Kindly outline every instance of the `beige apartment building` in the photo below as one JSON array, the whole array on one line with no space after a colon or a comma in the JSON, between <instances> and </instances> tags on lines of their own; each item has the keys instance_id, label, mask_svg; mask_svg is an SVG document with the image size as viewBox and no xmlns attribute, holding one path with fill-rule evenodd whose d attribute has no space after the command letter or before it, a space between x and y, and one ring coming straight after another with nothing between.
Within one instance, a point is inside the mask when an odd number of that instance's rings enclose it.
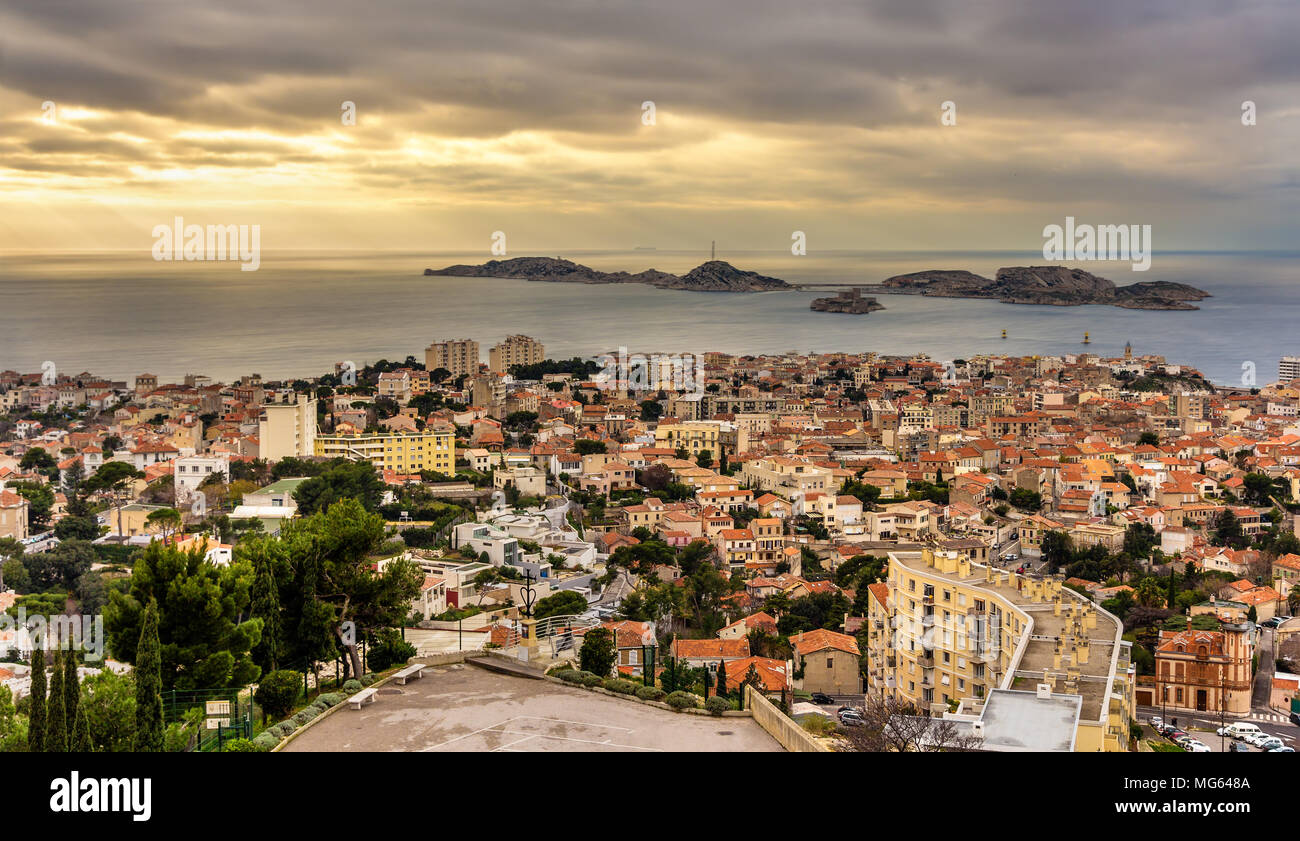
<instances>
[{"instance_id":1,"label":"beige apartment building","mask_svg":"<svg viewBox=\"0 0 1300 841\"><path fill-rule=\"evenodd\" d=\"M430 372L442 367L451 372L452 377L476 374L479 364L479 345L477 341L469 339L454 339L434 342L425 349L425 369Z\"/></svg>"},{"instance_id":2,"label":"beige apartment building","mask_svg":"<svg viewBox=\"0 0 1300 841\"><path fill-rule=\"evenodd\" d=\"M719 422L697 421L677 424L660 424L655 431L655 446L686 450L693 457L704 451L709 451L715 463L721 458L721 436L723 425Z\"/></svg>"},{"instance_id":3,"label":"beige apartment building","mask_svg":"<svg viewBox=\"0 0 1300 841\"><path fill-rule=\"evenodd\" d=\"M1035 698L1071 719L1073 729L1064 741L1074 751L1127 751L1130 720L1134 717L1135 672L1121 622L1088 599L1062 586L1061 577L1022 576L971 562L965 553L926 546L920 551L889 552L888 609L894 639L883 664L869 661L868 672L878 675L881 692L914 703L920 710L962 721L978 722L991 693L998 690L1006 701L1032 706Z\"/></svg>"},{"instance_id":4,"label":"beige apartment building","mask_svg":"<svg viewBox=\"0 0 1300 841\"><path fill-rule=\"evenodd\" d=\"M834 477L831 470L816 465L807 460L786 456L774 456L745 462L741 469L740 482L759 492L768 491L786 496L800 492L826 491L834 486Z\"/></svg>"},{"instance_id":5,"label":"beige apartment building","mask_svg":"<svg viewBox=\"0 0 1300 841\"><path fill-rule=\"evenodd\" d=\"M287 457L304 457L316 454L317 414L317 400L299 394L296 404L267 404L262 407L262 415L259 421L259 457L271 461L277 461Z\"/></svg>"},{"instance_id":6,"label":"beige apartment building","mask_svg":"<svg viewBox=\"0 0 1300 841\"><path fill-rule=\"evenodd\" d=\"M369 460L377 470L390 470L400 474L413 474L425 469L454 476L455 470L455 442L452 428L428 428L423 431L352 435L322 435L315 438L315 455L329 457L341 457L357 460Z\"/></svg>"},{"instance_id":7,"label":"beige apartment building","mask_svg":"<svg viewBox=\"0 0 1300 841\"><path fill-rule=\"evenodd\" d=\"M0 490L0 537L11 537L18 540L23 540L29 537L29 513L30 503L26 498L14 492L6 490Z\"/></svg>"},{"instance_id":8,"label":"beige apartment building","mask_svg":"<svg viewBox=\"0 0 1300 841\"><path fill-rule=\"evenodd\" d=\"M489 367L492 372L501 373L508 372L511 367L517 365L535 365L545 360L544 344L525 335L510 335L502 342L492 347L489 352Z\"/></svg>"}]
</instances>

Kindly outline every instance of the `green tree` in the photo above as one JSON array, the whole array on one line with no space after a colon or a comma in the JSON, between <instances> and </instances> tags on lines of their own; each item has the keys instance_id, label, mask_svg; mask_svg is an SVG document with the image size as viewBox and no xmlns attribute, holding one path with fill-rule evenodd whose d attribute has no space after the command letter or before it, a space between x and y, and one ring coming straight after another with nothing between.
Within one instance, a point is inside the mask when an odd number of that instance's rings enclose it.
<instances>
[{"instance_id":1,"label":"green tree","mask_svg":"<svg viewBox=\"0 0 1300 841\"><path fill-rule=\"evenodd\" d=\"M77 753L92 753L94 749L90 736L88 722L84 709L78 706L75 717L74 730L70 750Z\"/></svg>"},{"instance_id":2,"label":"green tree","mask_svg":"<svg viewBox=\"0 0 1300 841\"><path fill-rule=\"evenodd\" d=\"M55 495L50 486L38 484L31 482L19 482L11 485L10 489L29 501L28 515L31 525L38 529L44 529L48 524L51 512L55 502Z\"/></svg>"},{"instance_id":3,"label":"green tree","mask_svg":"<svg viewBox=\"0 0 1300 841\"><path fill-rule=\"evenodd\" d=\"M61 647L56 646L53 656L46 715L45 752L62 753L68 751L68 736L67 719L65 711L66 697L64 690L64 668L62 662Z\"/></svg>"},{"instance_id":4,"label":"green tree","mask_svg":"<svg viewBox=\"0 0 1300 841\"><path fill-rule=\"evenodd\" d=\"M1062 567L1066 566L1071 562L1073 555L1073 545L1070 537L1066 532L1053 530L1046 533L1043 537L1040 549L1042 557L1054 574Z\"/></svg>"},{"instance_id":5,"label":"green tree","mask_svg":"<svg viewBox=\"0 0 1300 841\"><path fill-rule=\"evenodd\" d=\"M1215 545L1241 549L1247 545L1248 541L1238 519L1231 510L1225 508L1214 521L1213 528L1213 540Z\"/></svg>"},{"instance_id":6,"label":"green tree","mask_svg":"<svg viewBox=\"0 0 1300 841\"><path fill-rule=\"evenodd\" d=\"M110 649L118 660L138 665L137 643L143 636L145 606L154 602L161 688L185 690L244 686L255 681L260 673L249 651L260 641L262 620L247 618L253 574L251 566L245 559L220 568L206 559L198 548L187 552L155 541L142 551L135 562L128 591L111 591L104 621Z\"/></svg>"},{"instance_id":7,"label":"green tree","mask_svg":"<svg viewBox=\"0 0 1300 841\"><path fill-rule=\"evenodd\" d=\"M616 652L613 633L609 629L602 627L593 627L586 632L583 643L579 651L580 669L602 676L609 676L616 660Z\"/></svg>"},{"instance_id":8,"label":"green tree","mask_svg":"<svg viewBox=\"0 0 1300 841\"><path fill-rule=\"evenodd\" d=\"M351 461L340 458L330 463L324 471L298 486L293 495L302 516L322 512L338 501L346 499L355 499L368 511L377 510L384 492L383 484L371 463L367 461Z\"/></svg>"},{"instance_id":9,"label":"green tree","mask_svg":"<svg viewBox=\"0 0 1300 841\"><path fill-rule=\"evenodd\" d=\"M98 538L101 530L100 526L93 516L66 516L58 521L54 527L55 536L61 541L79 540L84 541L90 541Z\"/></svg>"},{"instance_id":10,"label":"green tree","mask_svg":"<svg viewBox=\"0 0 1300 841\"><path fill-rule=\"evenodd\" d=\"M1145 607L1158 607L1166 602L1166 592L1160 585L1157 579L1149 577L1142 580L1135 589L1134 595L1135 601Z\"/></svg>"},{"instance_id":11,"label":"green tree","mask_svg":"<svg viewBox=\"0 0 1300 841\"><path fill-rule=\"evenodd\" d=\"M78 671L78 660L76 651L69 647L63 654L64 675L63 679L64 697L64 711L69 733L69 749L72 750L72 742L76 739L74 730L79 708L80 690L80 683Z\"/></svg>"},{"instance_id":12,"label":"green tree","mask_svg":"<svg viewBox=\"0 0 1300 841\"><path fill-rule=\"evenodd\" d=\"M130 752L133 746L135 730L135 710L136 682L133 674L119 674L108 668L96 675L88 676L82 685L82 696L78 704L79 714L86 719L90 740L96 750L104 752Z\"/></svg>"},{"instance_id":13,"label":"green tree","mask_svg":"<svg viewBox=\"0 0 1300 841\"><path fill-rule=\"evenodd\" d=\"M160 752L163 748L163 714L161 693L162 687L162 667L159 628L159 609L157 601L151 597L145 610L136 651L135 664L136 690L134 752Z\"/></svg>"},{"instance_id":14,"label":"green tree","mask_svg":"<svg viewBox=\"0 0 1300 841\"><path fill-rule=\"evenodd\" d=\"M1159 446L1159 437L1157 433L1150 431L1144 431L1139 437L1137 443L1138 446Z\"/></svg>"},{"instance_id":15,"label":"green tree","mask_svg":"<svg viewBox=\"0 0 1300 841\"><path fill-rule=\"evenodd\" d=\"M24 471L33 471L41 473L52 479L56 478L58 474L58 464L56 459L46 450L40 447L33 447L26 452L19 461L19 468Z\"/></svg>"},{"instance_id":16,"label":"green tree","mask_svg":"<svg viewBox=\"0 0 1300 841\"><path fill-rule=\"evenodd\" d=\"M37 753L44 752L45 748L47 705L47 688L43 644L36 644L32 653L28 743L28 752Z\"/></svg>"},{"instance_id":17,"label":"green tree","mask_svg":"<svg viewBox=\"0 0 1300 841\"><path fill-rule=\"evenodd\" d=\"M534 618L538 620L553 616L572 615L580 614L587 610L588 606L586 599L579 593L573 591L563 590L539 600L534 609Z\"/></svg>"},{"instance_id":18,"label":"green tree","mask_svg":"<svg viewBox=\"0 0 1300 841\"><path fill-rule=\"evenodd\" d=\"M728 691L727 685L726 666L725 661L719 661L717 669L717 683L716 694L719 696L725 696Z\"/></svg>"},{"instance_id":19,"label":"green tree","mask_svg":"<svg viewBox=\"0 0 1300 841\"><path fill-rule=\"evenodd\" d=\"M266 555L271 549L264 545L263 551L252 556L252 561L255 572L251 595L251 617L262 621L262 632L258 643L251 651L254 660L265 674L278 669L283 646L284 632L282 611L279 596L279 589L275 577L276 563ZM262 538L263 543L269 543L268 539Z\"/></svg>"},{"instance_id":20,"label":"green tree","mask_svg":"<svg viewBox=\"0 0 1300 841\"><path fill-rule=\"evenodd\" d=\"M165 507L151 512L146 518L147 525L157 528L165 541L172 534L180 530L182 523L182 515L176 508Z\"/></svg>"},{"instance_id":21,"label":"green tree","mask_svg":"<svg viewBox=\"0 0 1300 841\"><path fill-rule=\"evenodd\" d=\"M707 470L713 466L713 458L710 450L704 449L699 452L696 458L696 465Z\"/></svg>"},{"instance_id":22,"label":"green tree","mask_svg":"<svg viewBox=\"0 0 1300 841\"><path fill-rule=\"evenodd\" d=\"M602 454L607 451L605 442L589 439L579 439L574 442L574 452L579 455Z\"/></svg>"}]
</instances>

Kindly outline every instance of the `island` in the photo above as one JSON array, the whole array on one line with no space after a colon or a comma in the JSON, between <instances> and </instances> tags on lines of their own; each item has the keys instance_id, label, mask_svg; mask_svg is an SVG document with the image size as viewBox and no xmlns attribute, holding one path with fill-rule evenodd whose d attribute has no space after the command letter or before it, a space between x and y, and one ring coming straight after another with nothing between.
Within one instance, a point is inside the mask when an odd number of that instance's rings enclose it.
<instances>
[{"instance_id":1,"label":"island","mask_svg":"<svg viewBox=\"0 0 1300 841\"><path fill-rule=\"evenodd\" d=\"M865 297L861 295L861 287L855 287L850 290L840 292L834 297L815 298L810 304L810 309L815 311L840 313L863 314L885 309L874 297Z\"/></svg>"},{"instance_id":2,"label":"island","mask_svg":"<svg viewBox=\"0 0 1300 841\"><path fill-rule=\"evenodd\" d=\"M1164 281L1148 281L1119 286L1109 280L1079 269L1062 266L1001 267L993 280L962 270L932 270L890 277L871 290L887 294L913 294L944 297L992 299L1007 303L1063 306L1102 304L1135 309L1160 310L1199 310L1188 302L1210 297L1209 293L1186 284Z\"/></svg>"},{"instance_id":3,"label":"island","mask_svg":"<svg viewBox=\"0 0 1300 841\"><path fill-rule=\"evenodd\" d=\"M666 289L712 292L756 292L795 289L792 285L783 280L739 269L722 260L708 261L681 276L650 269L634 274L626 272L604 272L560 258L534 257L520 257L503 260L492 260L479 265L455 265L440 269L427 268L423 273L427 276L483 277L527 280L532 281L586 283L590 284L639 283Z\"/></svg>"}]
</instances>

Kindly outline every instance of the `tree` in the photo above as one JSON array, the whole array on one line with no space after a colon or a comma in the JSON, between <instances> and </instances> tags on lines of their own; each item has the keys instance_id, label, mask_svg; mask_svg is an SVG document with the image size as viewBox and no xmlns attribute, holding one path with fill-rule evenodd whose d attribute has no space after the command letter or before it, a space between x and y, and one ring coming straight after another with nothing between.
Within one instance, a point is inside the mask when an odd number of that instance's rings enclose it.
<instances>
[{"instance_id":1,"label":"tree","mask_svg":"<svg viewBox=\"0 0 1300 841\"><path fill-rule=\"evenodd\" d=\"M117 510L118 534L123 533L121 508L125 500L127 489L133 480L144 477L143 473L136 470L130 463L119 461L104 462L98 469L95 474L83 483L83 490L87 493L102 491L110 494L114 499Z\"/></svg>"},{"instance_id":2,"label":"tree","mask_svg":"<svg viewBox=\"0 0 1300 841\"><path fill-rule=\"evenodd\" d=\"M1215 545L1241 549L1247 545L1248 541L1238 520L1231 510L1225 508L1214 521L1213 528L1213 539Z\"/></svg>"},{"instance_id":3,"label":"tree","mask_svg":"<svg viewBox=\"0 0 1300 841\"><path fill-rule=\"evenodd\" d=\"M278 670L270 673L260 681L254 697L257 704L262 707L265 714L275 718L283 718L291 712L302 693L303 685L303 677L300 672L291 670Z\"/></svg>"},{"instance_id":4,"label":"tree","mask_svg":"<svg viewBox=\"0 0 1300 841\"><path fill-rule=\"evenodd\" d=\"M151 598L145 611L136 650L135 667L136 685L135 730L133 748L135 752L160 752L163 747L163 724L161 659L159 629L159 609L157 601Z\"/></svg>"},{"instance_id":5,"label":"tree","mask_svg":"<svg viewBox=\"0 0 1300 841\"><path fill-rule=\"evenodd\" d=\"M322 512L338 501L345 499L355 499L368 511L376 511L381 501L384 490L383 484L371 463L367 461L350 461L341 458L335 460L322 472L298 486L293 495L303 516Z\"/></svg>"},{"instance_id":6,"label":"tree","mask_svg":"<svg viewBox=\"0 0 1300 841\"><path fill-rule=\"evenodd\" d=\"M593 627L586 632L583 643L579 651L580 669L605 677L611 674L616 659L616 652L613 633L609 629L602 627Z\"/></svg>"},{"instance_id":7,"label":"tree","mask_svg":"<svg viewBox=\"0 0 1300 841\"><path fill-rule=\"evenodd\" d=\"M719 696L725 696L728 691L727 686L726 669L726 665L725 661L719 661L717 668L717 683L716 694ZM743 683L741 690L743 694ZM751 662L751 669L754 667Z\"/></svg>"},{"instance_id":8,"label":"tree","mask_svg":"<svg viewBox=\"0 0 1300 841\"><path fill-rule=\"evenodd\" d=\"M10 486L13 492L28 500L29 504L28 514L31 524L39 529L44 529L49 522L50 514L55 502L55 495L49 486L28 482L19 482Z\"/></svg>"},{"instance_id":9,"label":"tree","mask_svg":"<svg viewBox=\"0 0 1300 841\"><path fill-rule=\"evenodd\" d=\"M164 541L173 533L179 530L182 524L182 517L180 512L174 508L167 507L156 510L147 515L146 520L147 525L157 528L160 532Z\"/></svg>"},{"instance_id":10,"label":"tree","mask_svg":"<svg viewBox=\"0 0 1300 841\"><path fill-rule=\"evenodd\" d=\"M1156 578L1148 577L1141 580L1135 589L1134 596L1137 603L1145 607L1160 607L1166 603L1166 593Z\"/></svg>"},{"instance_id":11,"label":"tree","mask_svg":"<svg viewBox=\"0 0 1300 841\"><path fill-rule=\"evenodd\" d=\"M70 749L71 752L82 753L88 753L93 752L94 748L90 737L88 721L84 710L79 705L76 714Z\"/></svg>"},{"instance_id":12,"label":"tree","mask_svg":"<svg viewBox=\"0 0 1300 841\"><path fill-rule=\"evenodd\" d=\"M1150 431L1144 431L1139 437L1137 443L1138 446L1159 446L1159 437L1157 433Z\"/></svg>"},{"instance_id":13,"label":"tree","mask_svg":"<svg viewBox=\"0 0 1300 841\"><path fill-rule=\"evenodd\" d=\"M162 690L239 687L255 681L260 672L249 651L260 641L262 620L247 618L253 573L251 565L242 558L227 566L217 567L197 548L187 552L155 541L141 552L134 565L128 591L111 591L104 619L109 646L116 659L139 665L138 641L143 638L146 605L155 604L154 635L159 641L158 663Z\"/></svg>"},{"instance_id":14,"label":"tree","mask_svg":"<svg viewBox=\"0 0 1300 841\"><path fill-rule=\"evenodd\" d=\"M1071 537L1066 532L1053 530L1046 533L1043 537L1040 548L1041 555L1051 571L1055 573L1062 567L1070 564L1073 554L1073 547Z\"/></svg>"},{"instance_id":15,"label":"tree","mask_svg":"<svg viewBox=\"0 0 1300 841\"><path fill-rule=\"evenodd\" d=\"M88 676L82 686L82 696L78 704L79 713L86 719L89 738L95 749L104 752L128 752L132 750L135 730L135 704L136 684L133 674L119 674L108 668L96 675Z\"/></svg>"},{"instance_id":16,"label":"tree","mask_svg":"<svg viewBox=\"0 0 1300 841\"><path fill-rule=\"evenodd\" d=\"M586 611L588 607L586 599L579 593L568 590L563 590L539 600L535 606L533 616L539 620L553 616L572 615L580 614Z\"/></svg>"},{"instance_id":17,"label":"tree","mask_svg":"<svg viewBox=\"0 0 1300 841\"><path fill-rule=\"evenodd\" d=\"M262 620L262 632L258 643L251 651L254 660L265 674L278 669L283 646L284 629L278 586L275 579L275 564L264 554L253 555L254 578L250 598L250 617Z\"/></svg>"},{"instance_id":18,"label":"tree","mask_svg":"<svg viewBox=\"0 0 1300 841\"><path fill-rule=\"evenodd\" d=\"M699 452L696 458L696 465L707 470L713 466L713 458L710 450L704 449Z\"/></svg>"},{"instance_id":19,"label":"tree","mask_svg":"<svg viewBox=\"0 0 1300 841\"><path fill-rule=\"evenodd\" d=\"M58 474L58 464L56 459L46 450L40 447L34 447L26 452L19 461L19 468L24 471L31 471L41 473L52 479L56 478Z\"/></svg>"},{"instance_id":20,"label":"tree","mask_svg":"<svg viewBox=\"0 0 1300 841\"><path fill-rule=\"evenodd\" d=\"M72 750L75 739L75 729L76 719L79 711L80 685L76 652L70 645L63 654L64 672L63 684L65 697L64 711L69 733L69 750Z\"/></svg>"},{"instance_id":21,"label":"tree","mask_svg":"<svg viewBox=\"0 0 1300 841\"><path fill-rule=\"evenodd\" d=\"M1009 499L1010 503L1015 507L1021 510L1035 512L1041 509L1042 505L1042 495L1026 488L1016 488L1011 491Z\"/></svg>"},{"instance_id":22,"label":"tree","mask_svg":"<svg viewBox=\"0 0 1300 841\"><path fill-rule=\"evenodd\" d=\"M99 537L100 527L96 519L91 516L66 516L58 521L54 527L55 536L61 541L78 540L91 541Z\"/></svg>"},{"instance_id":23,"label":"tree","mask_svg":"<svg viewBox=\"0 0 1300 841\"><path fill-rule=\"evenodd\" d=\"M32 585L35 589L43 591L59 588L65 591L73 589L80 577L87 573L99 557L93 544L83 540L66 540L50 551L26 555L25 560Z\"/></svg>"},{"instance_id":24,"label":"tree","mask_svg":"<svg viewBox=\"0 0 1300 841\"><path fill-rule=\"evenodd\" d=\"M64 689L64 669L61 656L62 650L57 641L53 657L46 716L45 751L55 753L68 752L68 732L66 712L66 695Z\"/></svg>"},{"instance_id":25,"label":"tree","mask_svg":"<svg viewBox=\"0 0 1300 841\"><path fill-rule=\"evenodd\" d=\"M40 644L34 646L31 662L31 679L28 742L28 751L34 753L44 752L45 748L47 701L47 689L43 643L43 639Z\"/></svg>"},{"instance_id":26,"label":"tree","mask_svg":"<svg viewBox=\"0 0 1300 841\"><path fill-rule=\"evenodd\" d=\"M648 422L658 421L663 413L663 408L657 401L651 400L647 400L640 403L640 420Z\"/></svg>"},{"instance_id":27,"label":"tree","mask_svg":"<svg viewBox=\"0 0 1300 841\"><path fill-rule=\"evenodd\" d=\"M606 453L607 451L605 442L589 439L577 439L574 444L574 452L579 455L600 454Z\"/></svg>"},{"instance_id":28,"label":"tree","mask_svg":"<svg viewBox=\"0 0 1300 841\"><path fill-rule=\"evenodd\" d=\"M952 720L927 716L908 702L892 698L877 698L868 696L862 711L864 723L858 726L840 728L835 735L837 748L842 751L857 752L955 752L979 750L982 744L982 738L963 735Z\"/></svg>"}]
</instances>

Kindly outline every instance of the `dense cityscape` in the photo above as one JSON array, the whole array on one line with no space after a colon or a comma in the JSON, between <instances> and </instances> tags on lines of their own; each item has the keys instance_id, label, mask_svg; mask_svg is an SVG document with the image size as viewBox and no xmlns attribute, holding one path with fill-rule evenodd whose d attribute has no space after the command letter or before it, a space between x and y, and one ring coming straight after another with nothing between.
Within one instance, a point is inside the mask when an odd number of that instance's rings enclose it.
<instances>
[{"instance_id":1,"label":"dense cityscape","mask_svg":"<svg viewBox=\"0 0 1300 841\"><path fill-rule=\"evenodd\" d=\"M859 751L1292 751L1300 673L1300 359L1282 357L1277 382L1216 387L1188 366L1128 348L1120 358L975 356L956 360L852 354L731 355L605 350L588 358L549 359L540 340L514 334L483 350L475 339L440 339L400 361L339 362L331 372L275 383L253 373L227 385L195 373L174 384L142 372L126 383L83 373L0 371L0 609L0 749L11 751L489 750L517 742L609 741L631 749ZM558 704L582 721L642 717L660 729L591 724L587 735L511 728L477 705L461 709L468 737L427 718L430 703L444 714L459 683L466 693L518 692L533 705ZM721 737L708 721L734 717Z\"/></svg>"}]
</instances>

